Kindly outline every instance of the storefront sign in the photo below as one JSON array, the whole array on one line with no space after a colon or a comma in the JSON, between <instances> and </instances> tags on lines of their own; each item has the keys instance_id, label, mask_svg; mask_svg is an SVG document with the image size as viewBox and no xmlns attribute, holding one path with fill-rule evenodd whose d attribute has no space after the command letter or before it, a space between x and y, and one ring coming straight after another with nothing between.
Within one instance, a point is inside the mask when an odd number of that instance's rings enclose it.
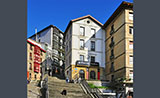
<instances>
[{"instance_id":1,"label":"storefront sign","mask_svg":"<svg viewBox=\"0 0 160 98\"><path fill-rule=\"evenodd\" d=\"M89 62L87 61L78 61L77 60L76 65L88 65L89 67Z\"/></svg>"},{"instance_id":2,"label":"storefront sign","mask_svg":"<svg viewBox=\"0 0 160 98\"><path fill-rule=\"evenodd\" d=\"M97 62L90 62L90 65L93 66L99 66L99 63Z\"/></svg>"}]
</instances>

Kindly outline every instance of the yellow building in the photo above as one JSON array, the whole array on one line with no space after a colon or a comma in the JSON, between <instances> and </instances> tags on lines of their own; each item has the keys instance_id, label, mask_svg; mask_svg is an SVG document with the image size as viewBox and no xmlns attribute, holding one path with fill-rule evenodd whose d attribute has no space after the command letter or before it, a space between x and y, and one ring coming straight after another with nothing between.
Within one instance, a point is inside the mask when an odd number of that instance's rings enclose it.
<instances>
[{"instance_id":1,"label":"yellow building","mask_svg":"<svg viewBox=\"0 0 160 98\"><path fill-rule=\"evenodd\" d=\"M110 82L123 80L123 84L120 85L122 86L117 85L117 89L122 90L123 86L127 94L128 90L133 91L133 4L131 3L126 2L122 2L121 4L112 15L106 22L103 27L106 33L105 46L106 46L105 50L106 58L106 76L107 80L112 81Z\"/></svg>"},{"instance_id":2,"label":"yellow building","mask_svg":"<svg viewBox=\"0 0 160 98\"><path fill-rule=\"evenodd\" d=\"M27 80L32 80L30 81L36 80L34 81L40 80L41 76L41 65L43 61L44 63L45 57L45 53L46 51L42 49L40 43L37 42L31 39L27 39Z\"/></svg>"}]
</instances>

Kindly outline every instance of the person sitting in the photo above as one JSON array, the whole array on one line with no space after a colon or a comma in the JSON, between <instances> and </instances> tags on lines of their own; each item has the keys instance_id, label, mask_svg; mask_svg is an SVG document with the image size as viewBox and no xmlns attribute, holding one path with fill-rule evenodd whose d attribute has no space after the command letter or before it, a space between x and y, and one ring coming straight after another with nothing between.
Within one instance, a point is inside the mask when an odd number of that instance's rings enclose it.
<instances>
[{"instance_id":1,"label":"person sitting","mask_svg":"<svg viewBox=\"0 0 160 98\"><path fill-rule=\"evenodd\" d=\"M60 93L63 95L67 95L67 90L66 89L62 89L64 90Z\"/></svg>"}]
</instances>

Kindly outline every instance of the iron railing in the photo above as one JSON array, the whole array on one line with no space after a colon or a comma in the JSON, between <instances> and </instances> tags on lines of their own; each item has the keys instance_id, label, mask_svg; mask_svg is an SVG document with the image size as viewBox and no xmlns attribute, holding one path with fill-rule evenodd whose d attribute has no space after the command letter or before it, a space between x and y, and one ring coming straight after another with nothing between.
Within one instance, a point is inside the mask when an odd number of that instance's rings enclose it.
<instances>
[{"instance_id":1,"label":"iron railing","mask_svg":"<svg viewBox=\"0 0 160 98\"><path fill-rule=\"evenodd\" d=\"M93 98L102 98L104 97L100 95L102 94L101 91L97 88L90 88L90 87L87 82L83 79L84 80L80 80L82 81L80 82L83 86L87 92L87 94L88 94Z\"/></svg>"}]
</instances>

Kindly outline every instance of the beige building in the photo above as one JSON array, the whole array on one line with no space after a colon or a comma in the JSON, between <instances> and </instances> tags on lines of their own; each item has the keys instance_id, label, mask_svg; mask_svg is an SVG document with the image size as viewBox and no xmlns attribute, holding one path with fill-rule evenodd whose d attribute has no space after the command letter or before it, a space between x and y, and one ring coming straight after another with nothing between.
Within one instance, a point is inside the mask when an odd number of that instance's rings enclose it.
<instances>
[{"instance_id":1,"label":"beige building","mask_svg":"<svg viewBox=\"0 0 160 98\"><path fill-rule=\"evenodd\" d=\"M40 80L41 76L41 65L43 61L44 63L45 57L45 53L46 51L42 49L40 43L37 42L31 39L27 39L27 80L32 80L30 81L36 80L34 81Z\"/></svg>"},{"instance_id":2,"label":"beige building","mask_svg":"<svg viewBox=\"0 0 160 98\"><path fill-rule=\"evenodd\" d=\"M125 89L126 94L129 91L127 90L133 91L133 4L131 3L126 2L122 2L121 4L112 15L106 22L103 27L106 33L106 40L105 38L106 48L105 52L106 56L106 65L105 63L106 69L106 74L107 80L109 80L111 82L115 81L119 81L123 80L123 82L120 87L120 85L114 84L116 85L118 90L122 90L123 86Z\"/></svg>"}]
</instances>

